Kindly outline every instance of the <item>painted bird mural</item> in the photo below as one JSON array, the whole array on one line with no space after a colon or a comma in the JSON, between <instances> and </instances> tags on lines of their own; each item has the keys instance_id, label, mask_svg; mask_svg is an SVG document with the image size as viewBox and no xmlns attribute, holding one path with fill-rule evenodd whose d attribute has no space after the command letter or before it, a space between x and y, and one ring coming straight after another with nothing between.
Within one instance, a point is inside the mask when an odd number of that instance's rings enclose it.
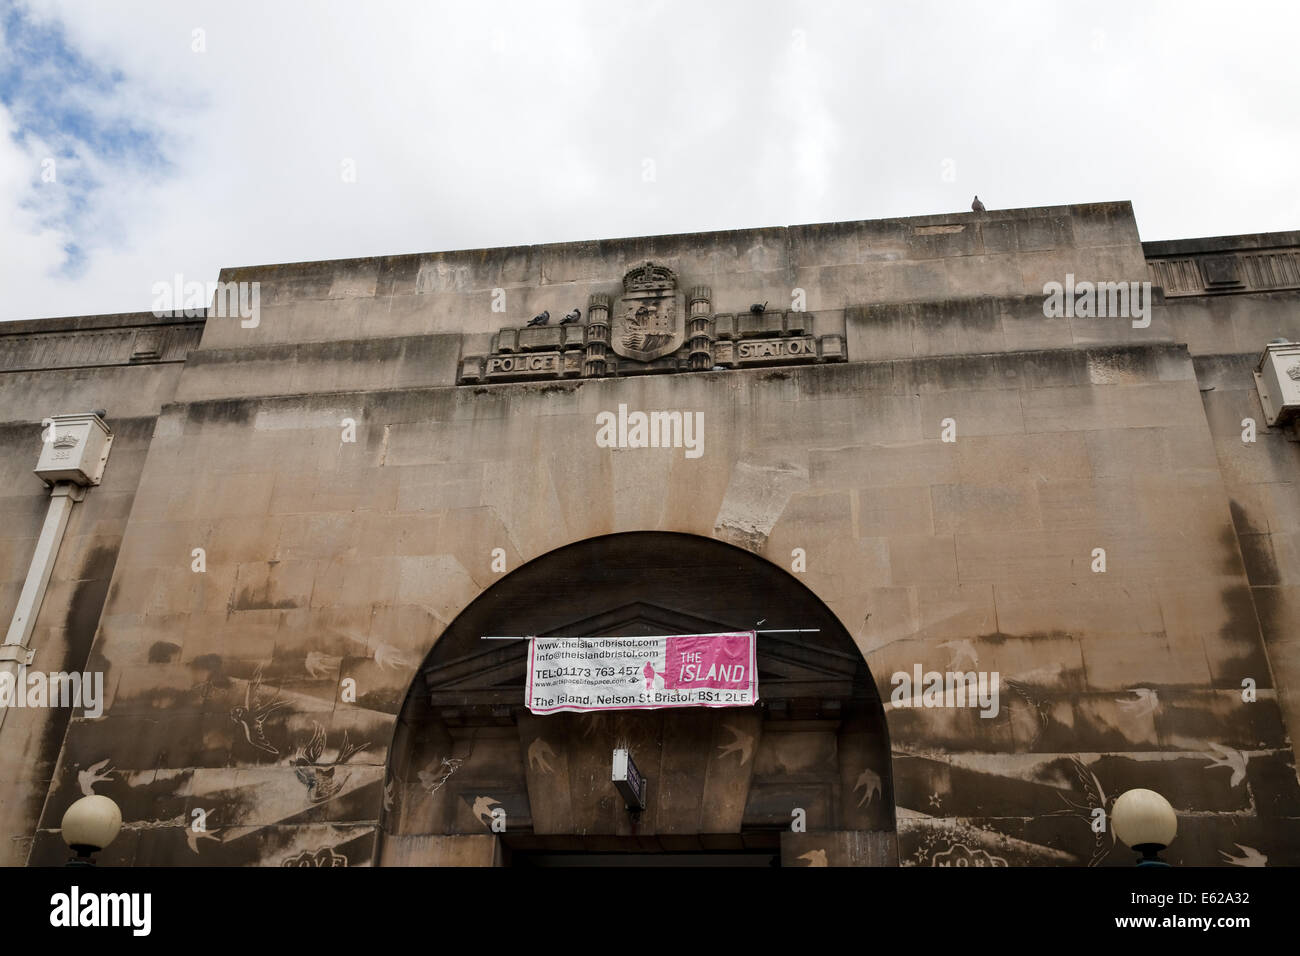
<instances>
[{"instance_id":1,"label":"painted bird mural","mask_svg":"<svg viewBox=\"0 0 1300 956\"><path fill-rule=\"evenodd\" d=\"M95 784L110 779L115 769L108 765L111 758L107 758L91 765L85 770L79 771L77 775L78 782L83 796L92 796L96 793L93 788Z\"/></svg>"},{"instance_id":2,"label":"painted bird mural","mask_svg":"<svg viewBox=\"0 0 1300 956\"><path fill-rule=\"evenodd\" d=\"M970 639L941 642L938 646L953 649L953 656L948 665L950 670L965 670L978 668L978 655ZM969 668L963 666L965 661L969 661Z\"/></svg>"},{"instance_id":3,"label":"painted bird mural","mask_svg":"<svg viewBox=\"0 0 1300 956\"><path fill-rule=\"evenodd\" d=\"M399 670L414 666L414 662L395 645L383 641L373 643L372 655L375 662L380 668ZM350 640L360 644L368 649L372 649L372 641L366 637L344 632L343 636Z\"/></svg>"},{"instance_id":4,"label":"painted bird mural","mask_svg":"<svg viewBox=\"0 0 1300 956\"><path fill-rule=\"evenodd\" d=\"M1225 747L1216 743L1211 742L1207 745L1213 753L1205 755L1211 758L1211 763L1207 764L1205 768L1224 767L1229 768L1232 772L1229 782L1230 787L1238 787L1245 779L1248 756L1241 751Z\"/></svg>"},{"instance_id":5,"label":"painted bird mural","mask_svg":"<svg viewBox=\"0 0 1300 956\"><path fill-rule=\"evenodd\" d=\"M210 840L218 843L222 842L223 838L219 836L220 829L204 829L196 830L191 826L185 827L187 844L190 850L197 855L200 851L199 846L199 840Z\"/></svg>"},{"instance_id":6,"label":"painted bird mural","mask_svg":"<svg viewBox=\"0 0 1300 956\"><path fill-rule=\"evenodd\" d=\"M317 651L309 651L305 659L305 667L309 675L315 679L323 679L336 675L342 658L334 655L330 655Z\"/></svg>"},{"instance_id":7,"label":"painted bird mural","mask_svg":"<svg viewBox=\"0 0 1300 956\"><path fill-rule=\"evenodd\" d=\"M265 724L271 714L287 704L277 698L265 703L259 702L259 692L262 670L260 666L255 672L253 678L247 685L244 705L233 707L230 713L231 720L239 725L247 742L256 748L270 754L278 756L279 750L271 744L265 733Z\"/></svg>"},{"instance_id":8,"label":"painted bird mural","mask_svg":"<svg viewBox=\"0 0 1300 956\"><path fill-rule=\"evenodd\" d=\"M1097 866L1110 852L1117 842L1112 827L1108 826L1100 833L1093 826L1095 809L1100 809L1108 815L1110 810L1110 803L1099 780L1078 755L1072 755L1071 766L1077 780L1084 792L1083 803L1058 792L1058 796L1069 809L1051 811L1047 815L1067 815L1081 818L1093 831L1094 838L1088 866Z\"/></svg>"},{"instance_id":9,"label":"painted bird mural","mask_svg":"<svg viewBox=\"0 0 1300 956\"><path fill-rule=\"evenodd\" d=\"M864 770L855 783L854 790L855 794L859 789L864 790L863 798L856 804L860 808L865 804L869 804L873 797L881 793L881 777L869 768Z\"/></svg>"},{"instance_id":10,"label":"painted bird mural","mask_svg":"<svg viewBox=\"0 0 1300 956\"><path fill-rule=\"evenodd\" d=\"M719 746L720 758L732 753L738 753L742 766L749 761L752 753L755 738L752 734L746 733L729 724L723 724L723 728L731 732L732 740L729 744Z\"/></svg>"},{"instance_id":11,"label":"painted bird mural","mask_svg":"<svg viewBox=\"0 0 1300 956\"><path fill-rule=\"evenodd\" d=\"M553 769L548 760L555 758L555 753L543 738L538 737L529 745L528 752L530 767L548 774L552 773Z\"/></svg>"},{"instance_id":12,"label":"painted bird mural","mask_svg":"<svg viewBox=\"0 0 1300 956\"><path fill-rule=\"evenodd\" d=\"M326 733L323 726L313 720L314 733L307 744L296 749L290 760L298 779L306 786L310 802L314 804L324 802L338 794L348 779L348 773L336 774L337 767L368 746L368 741L355 745L350 744L348 733L344 731L342 744L335 759L327 764L321 762L326 741Z\"/></svg>"},{"instance_id":13,"label":"painted bird mural","mask_svg":"<svg viewBox=\"0 0 1300 956\"><path fill-rule=\"evenodd\" d=\"M1268 857L1252 847L1240 844L1233 844L1242 852L1242 856L1235 856L1227 851L1219 851L1225 862L1236 866L1257 867L1263 867L1267 865Z\"/></svg>"},{"instance_id":14,"label":"painted bird mural","mask_svg":"<svg viewBox=\"0 0 1300 956\"><path fill-rule=\"evenodd\" d=\"M1135 700L1118 700L1121 709L1127 716L1135 718L1154 713L1159 704L1157 691L1149 688L1141 687L1132 689L1131 693L1137 696Z\"/></svg>"},{"instance_id":15,"label":"painted bird mural","mask_svg":"<svg viewBox=\"0 0 1300 956\"><path fill-rule=\"evenodd\" d=\"M1018 737L1024 734L1029 736L1027 747L1031 748L1035 746L1047 728L1050 722L1050 702L1038 699L1030 690L1029 686L1008 677L1004 682L1024 703L1024 707L1014 700L1008 701L1008 710L1011 715L1013 731Z\"/></svg>"},{"instance_id":16,"label":"painted bird mural","mask_svg":"<svg viewBox=\"0 0 1300 956\"><path fill-rule=\"evenodd\" d=\"M397 670L412 667L414 662L404 654L394 645L382 642L375 646L373 655L375 662L379 667Z\"/></svg>"}]
</instances>

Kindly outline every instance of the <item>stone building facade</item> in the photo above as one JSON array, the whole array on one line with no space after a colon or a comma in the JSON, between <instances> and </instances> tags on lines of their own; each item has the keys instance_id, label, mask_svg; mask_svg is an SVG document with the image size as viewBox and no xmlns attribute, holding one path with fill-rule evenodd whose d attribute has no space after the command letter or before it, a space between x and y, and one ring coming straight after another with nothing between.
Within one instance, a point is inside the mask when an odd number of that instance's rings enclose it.
<instances>
[{"instance_id":1,"label":"stone building facade","mask_svg":"<svg viewBox=\"0 0 1300 956\"><path fill-rule=\"evenodd\" d=\"M62 707L9 707L0 726L0 861L8 865L61 863L60 816L88 792L113 797L126 823L102 862L120 865L545 865L563 854L635 862L669 852L677 862L916 865L1129 865L1133 854L1092 823L1127 788L1162 792L1180 815L1172 863L1300 864L1300 800L1293 743L1300 718L1300 455L1292 425L1269 426L1254 373L1269 342L1300 340L1300 232L1142 244L1129 203L1097 204L229 269L221 282L257 284L257 314L130 314L14 322L0 328L0 607L15 613L52 498L34 472L45 418L100 409L114 438L102 479L72 507L34 627L5 667L104 674L103 714ZM485 642L482 636L697 633L750 628L806 632L760 634L758 707L536 717L522 706L526 641ZM1150 282L1147 315L1047 314L1045 286ZM995 713L899 690L917 672L997 674ZM610 747L628 745L649 781L648 808L633 820L608 782ZM638 441L634 416L657 412L663 441ZM602 442L600 415L634 423Z\"/></svg>"}]
</instances>

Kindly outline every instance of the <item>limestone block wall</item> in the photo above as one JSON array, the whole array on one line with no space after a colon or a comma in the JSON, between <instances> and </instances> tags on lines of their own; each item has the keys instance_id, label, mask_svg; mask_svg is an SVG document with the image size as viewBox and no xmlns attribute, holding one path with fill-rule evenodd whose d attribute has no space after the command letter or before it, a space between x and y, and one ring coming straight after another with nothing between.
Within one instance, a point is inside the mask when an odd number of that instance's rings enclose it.
<instances>
[{"instance_id":1,"label":"limestone block wall","mask_svg":"<svg viewBox=\"0 0 1300 956\"><path fill-rule=\"evenodd\" d=\"M1249 584L1289 728L1295 728L1300 717L1300 602L1300 445L1286 428L1267 428L1251 373L1258 361L1258 355L1220 355L1197 358L1196 368L1206 414L1227 493ZM1255 441L1244 441L1247 418L1256 425Z\"/></svg>"},{"instance_id":2,"label":"limestone block wall","mask_svg":"<svg viewBox=\"0 0 1300 956\"><path fill-rule=\"evenodd\" d=\"M1191 356L1179 345L1145 346L1051 349L988 357L915 357L810 367L519 385L385 389L172 403L160 414L91 655L112 688L105 718L72 720L31 856L33 864L62 858L55 827L90 767L107 759L113 770L93 786L122 805L127 824L106 863L366 865L392 797L385 771L396 716L419 666L449 621L496 580L491 552L502 548L509 568L573 541L622 531L667 530L722 538L790 569L796 547L808 558L801 577L852 633L887 701L895 671L998 670L1004 683L997 717L981 718L972 708L889 708L902 862L924 866L959 855L996 863L1129 863L1128 851L1090 829L1091 811L1135 785L1163 791L1181 814L1174 862L1220 864L1243 844L1281 864L1300 859L1293 757ZM704 454L689 459L681 448L598 448L597 413L628 409L703 412ZM207 834L186 829L196 809L206 814ZM1258 700L1242 701L1244 677L1257 682ZM205 549L205 571L193 571L193 548ZM356 700L341 699L341 681L355 681ZM344 441L344 418L356 421L356 442ZM1105 549L1106 572L1094 571L1097 549Z\"/></svg>"},{"instance_id":3,"label":"limestone block wall","mask_svg":"<svg viewBox=\"0 0 1300 956\"><path fill-rule=\"evenodd\" d=\"M48 496L31 472L43 416L104 406L117 437L104 484L75 509L33 641L41 670L104 669L110 699L103 719L15 709L0 729L0 862L61 862L57 825L67 803L90 790L115 797L128 823L105 863L359 865L374 860L377 831L402 795L387 772L394 722L421 661L459 611L499 579L490 557L500 547L509 567L591 536L637 530L679 531L727 540L798 574L850 630L887 701L897 672L996 670L1002 679L998 716L982 719L972 708L889 708L902 863L1128 863L1128 852L1088 825L1122 790L1143 785L1166 793L1181 814L1174 863L1295 863L1300 855L1294 740L1300 713L1300 519L1296 513L1297 442L1264 424L1249 372L1268 339L1300 337L1300 233L1142 244L1127 202L228 269L222 281L260 283L260 316L249 328L238 317L96 316L11 324L0 330L0 592L13 609ZM811 334L845 336L846 364L455 388L460 358L489 351L493 334L544 309L559 317L649 258L710 289L714 312L744 312L756 300L783 309L801 288ZM1071 275L1089 281L1153 281L1153 321L1043 317L1042 285ZM704 451L597 447L596 415L622 406L704 413ZM495 840L438 849L448 860L495 859ZM1259 423L1257 442L1241 441L1244 417ZM209 830L187 829L199 810Z\"/></svg>"},{"instance_id":4,"label":"limestone block wall","mask_svg":"<svg viewBox=\"0 0 1300 956\"><path fill-rule=\"evenodd\" d=\"M197 342L202 322L134 315L8 323L0 328L0 610L6 630L17 603L49 503L49 491L33 473L41 448L42 418L103 407L115 437L103 481L74 506L30 644L35 651L30 670L45 673L84 670L159 409L174 393L186 347ZM0 728L0 865L21 865L26 861L70 714L62 708L10 708Z\"/></svg>"},{"instance_id":5,"label":"limestone block wall","mask_svg":"<svg viewBox=\"0 0 1300 956\"><path fill-rule=\"evenodd\" d=\"M235 316L210 318L200 348L218 351L411 336L464 336L463 355L488 352L491 335L503 326L517 326L546 309L557 317L586 304L591 293L612 291L627 270L649 259L674 269L684 285L709 285L715 312L744 312L753 302L769 302L773 308L790 308L794 288L805 291L804 309L819 315L818 335L842 330L844 308L862 302L902 302L987 296L1041 295L1044 282L1063 281L1068 271L1095 281L1142 280L1147 272L1130 203L1117 202L757 229L225 269L221 282L259 282L260 319L255 326ZM437 375L421 384L451 384L453 380L439 355Z\"/></svg>"},{"instance_id":6,"label":"limestone block wall","mask_svg":"<svg viewBox=\"0 0 1300 956\"><path fill-rule=\"evenodd\" d=\"M1193 355L1245 354L1258 357L1265 345L1277 337L1300 340L1300 312L1294 292L1260 292L1220 296L1166 299L1164 309L1158 309L1153 325L1160 322L1162 314L1172 337L1186 344Z\"/></svg>"},{"instance_id":7,"label":"limestone block wall","mask_svg":"<svg viewBox=\"0 0 1300 956\"><path fill-rule=\"evenodd\" d=\"M1276 339L1300 340L1300 310L1296 306L1296 289L1300 289L1300 233L1295 232L1144 243L1153 280L1166 284L1164 316L1192 353L1205 416L1228 497L1239 547L1284 716L1294 744L1300 711L1300 634L1296 586L1300 581L1300 522L1297 518L1300 447L1292 428L1267 426L1252 373L1266 344Z\"/></svg>"}]
</instances>

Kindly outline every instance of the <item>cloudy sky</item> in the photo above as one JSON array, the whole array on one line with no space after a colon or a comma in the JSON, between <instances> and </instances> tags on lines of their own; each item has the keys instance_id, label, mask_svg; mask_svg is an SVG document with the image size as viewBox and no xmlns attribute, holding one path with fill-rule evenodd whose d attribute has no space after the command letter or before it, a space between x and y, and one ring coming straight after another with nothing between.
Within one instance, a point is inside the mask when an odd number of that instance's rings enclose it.
<instances>
[{"instance_id":1,"label":"cloudy sky","mask_svg":"<svg viewBox=\"0 0 1300 956\"><path fill-rule=\"evenodd\" d=\"M214 280L224 266L966 211L975 192L992 208L1132 199L1144 240L1300 229L1300 79L1294 63L1300 4L1158 2L711 2L458 2L223 0L219 2L0 0L0 320L150 310L155 281Z\"/></svg>"}]
</instances>

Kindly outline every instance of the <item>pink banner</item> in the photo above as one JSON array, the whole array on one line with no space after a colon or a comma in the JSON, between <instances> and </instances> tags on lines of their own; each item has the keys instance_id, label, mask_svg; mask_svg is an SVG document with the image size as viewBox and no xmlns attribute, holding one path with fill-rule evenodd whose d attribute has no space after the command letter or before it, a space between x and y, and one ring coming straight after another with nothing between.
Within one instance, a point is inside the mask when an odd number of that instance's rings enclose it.
<instances>
[{"instance_id":1,"label":"pink banner","mask_svg":"<svg viewBox=\"0 0 1300 956\"><path fill-rule=\"evenodd\" d=\"M668 669L663 683L666 689L699 688L740 690L749 687L754 677L752 670L753 634L747 633L731 634L679 636L667 638L666 656Z\"/></svg>"},{"instance_id":2,"label":"pink banner","mask_svg":"<svg viewBox=\"0 0 1300 956\"><path fill-rule=\"evenodd\" d=\"M749 707L758 700L756 665L756 634L751 631L713 634L636 637L532 639L530 653L527 704L532 713L656 708L690 706L721 707Z\"/></svg>"}]
</instances>

